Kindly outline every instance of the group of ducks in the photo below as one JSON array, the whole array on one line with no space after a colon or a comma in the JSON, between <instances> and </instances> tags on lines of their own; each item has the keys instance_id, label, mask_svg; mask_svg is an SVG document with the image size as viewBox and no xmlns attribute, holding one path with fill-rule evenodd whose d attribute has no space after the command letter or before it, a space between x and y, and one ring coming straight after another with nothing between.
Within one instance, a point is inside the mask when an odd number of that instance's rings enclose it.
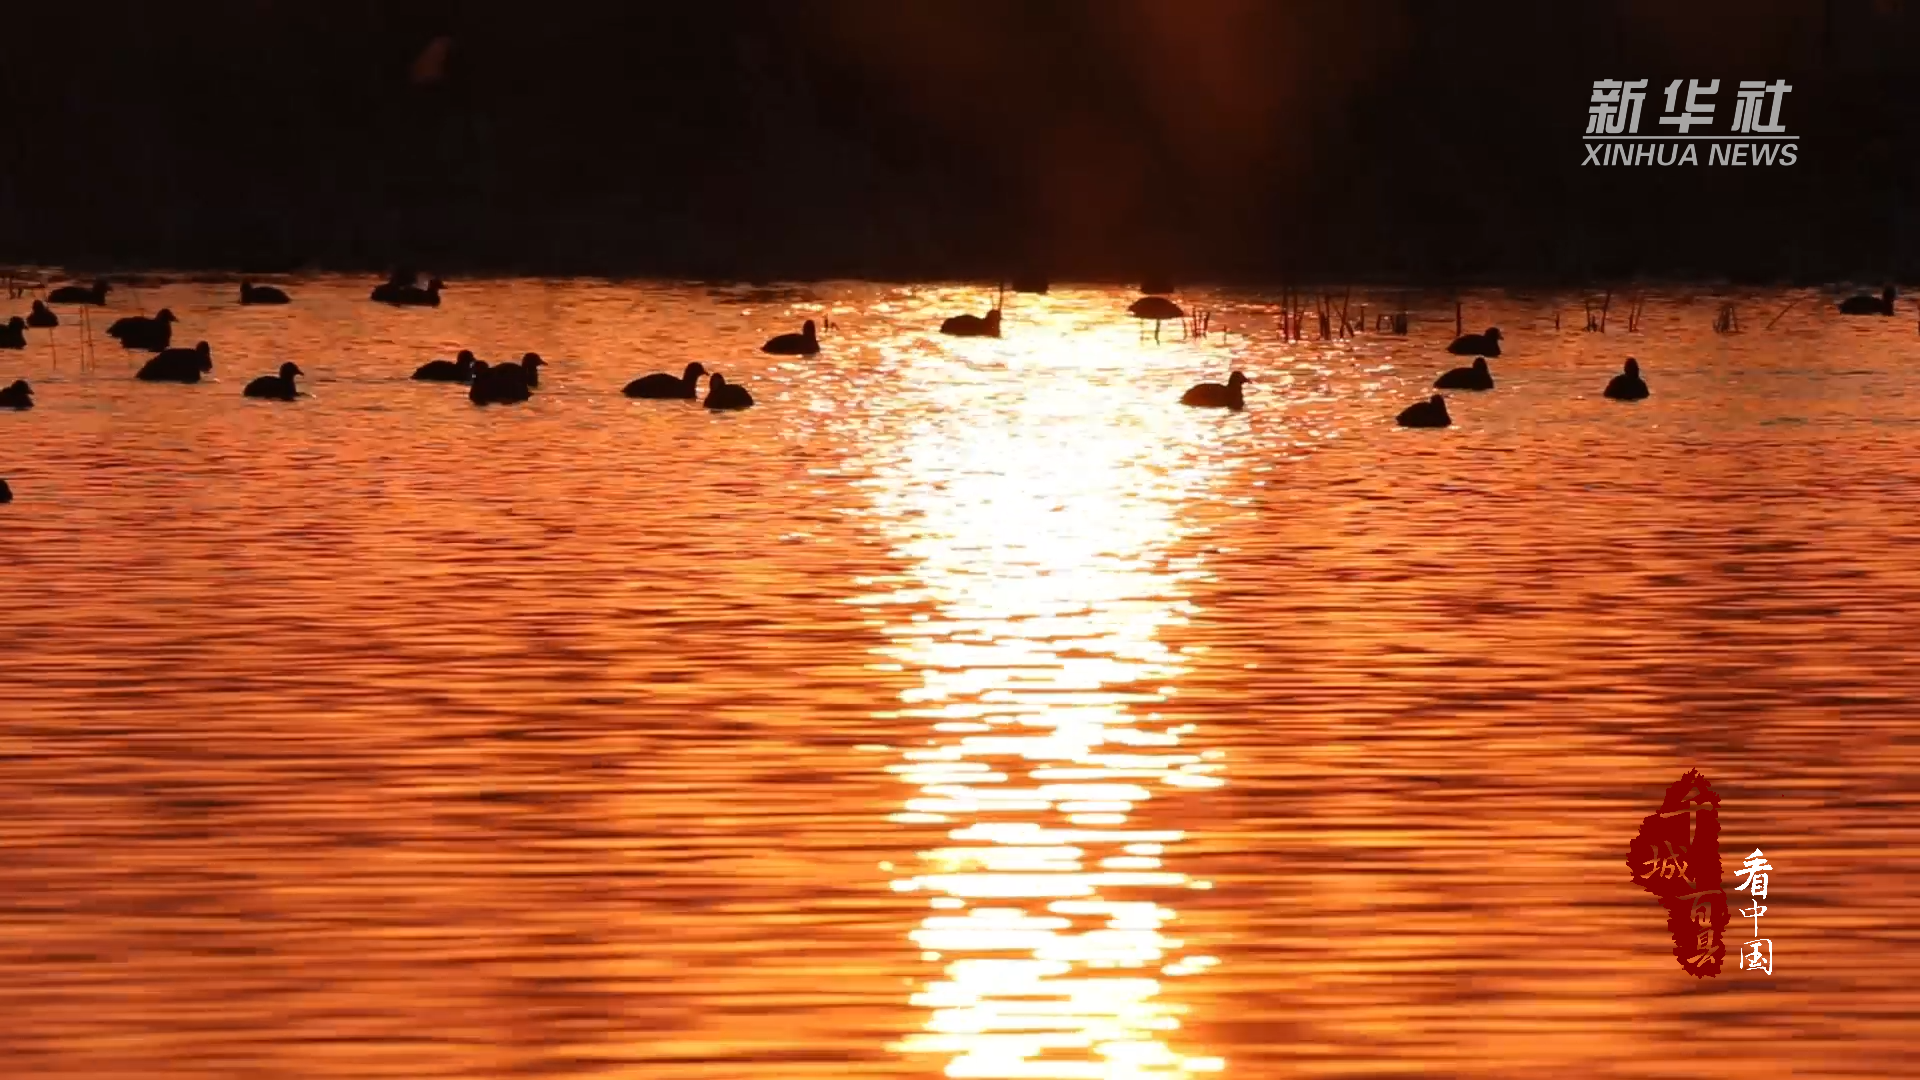
<instances>
[{"instance_id":1,"label":"group of ducks","mask_svg":"<svg viewBox=\"0 0 1920 1080\"><path fill-rule=\"evenodd\" d=\"M470 351L462 350L455 361L439 360L430 361L416 370L411 378L418 381L451 382L469 385L469 399L476 404L505 404L527 401L539 382L539 370L546 362L536 353L524 353L520 361L492 365L476 359Z\"/></svg>"},{"instance_id":2,"label":"group of ducks","mask_svg":"<svg viewBox=\"0 0 1920 1080\"><path fill-rule=\"evenodd\" d=\"M1491 391L1495 384L1486 358L1500 356L1501 333L1497 328L1490 328L1482 334L1461 335L1447 347L1453 355L1475 355L1472 366L1449 369L1436 380L1433 388L1469 391ZM1443 428L1452 425L1443 395L1435 394L1427 400L1410 406L1398 414L1397 423L1402 427ZM1647 399L1651 392L1640 375L1637 360L1629 357L1624 364L1622 373L1613 377L1603 391L1603 396L1611 400L1636 401Z\"/></svg>"},{"instance_id":3,"label":"group of ducks","mask_svg":"<svg viewBox=\"0 0 1920 1080\"><path fill-rule=\"evenodd\" d=\"M461 350L454 360L437 359L420 366L411 377L417 381L468 384L470 400L477 404L502 404L526 401L538 384L538 372L545 362L537 353L525 353L520 361L493 365L476 358L470 350ZM681 376L658 373L637 378L625 386L622 393L631 398L692 400L698 397L699 379L708 373L701 363L690 363ZM708 395L704 403L708 409L741 409L753 405L750 393L742 385L727 383L719 373L711 374Z\"/></svg>"},{"instance_id":4,"label":"group of ducks","mask_svg":"<svg viewBox=\"0 0 1920 1080\"><path fill-rule=\"evenodd\" d=\"M115 320L106 332L128 349L155 352L135 375L146 382L197 383L214 368L209 343L202 340L190 349L172 346L172 331L178 319L170 309L163 308L153 316L135 315ZM454 360L433 360L413 372L414 380L466 384L474 404L507 404L527 401L539 384L539 371L546 361L529 351L518 361L490 365L463 349ZM702 375L709 378L705 407L717 410L739 410L754 404L749 390L694 362L679 377L659 372L629 382L622 391L630 398L696 400ZM436 277L423 289L416 286L417 275L403 269L372 290L371 300L397 305L438 306L443 283ZM244 387L244 397L292 402L301 396L295 380L306 374L296 363L286 362L273 374L255 378ZM58 326L58 316L37 299L26 319L16 316L0 330L0 347L25 348L24 328ZM811 355L819 353L817 324L808 319L800 332L777 335L763 346L763 351L775 355ZM103 305L112 286L103 280L87 286L69 285L51 291L51 302ZM287 304L291 298L281 289L240 283L240 304ZM34 392L25 380L17 380L0 392L0 408L32 409Z\"/></svg>"},{"instance_id":5,"label":"group of ducks","mask_svg":"<svg viewBox=\"0 0 1920 1080\"><path fill-rule=\"evenodd\" d=\"M195 383L212 370L211 347L203 340L190 349L171 347L174 313L164 307L153 316L129 316L113 322L106 332L128 348L155 352L135 376L140 380ZM546 363L537 353L527 352L519 361L491 365L463 349L454 360L433 360L413 373L414 380L466 384L475 404L503 404L527 401L539 384L539 369ZM694 361L679 376L659 372L633 379L621 390L629 399L696 400L700 378L709 378L705 407L718 410L743 409L754 404L749 390ZM1439 390L1491 391L1495 384L1486 358L1500 356L1502 335L1497 326L1479 334L1460 335L1448 347L1449 354L1474 356L1472 365L1447 370L1433 384ZM417 275L403 268L371 291L373 301L404 306L438 306L443 282L434 277L425 288L417 287ZM1236 370L1225 384L1202 383L1188 389L1179 400L1187 406L1242 410L1248 377ZM306 373L289 361L274 374L250 380L242 393L250 398L290 401L300 396L294 381ZM24 348L26 328L53 328L60 320L44 301L35 300L27 317L13 316L0 330L0 348ZM817 323L807 319L799 332L776 335L761 347L769 355L808 356L820 353ZM997 305L982 316L963 314L945 319L939 328L944 335L1000 337L1002 312ZM1443 394L1406 407L1396 418L1400 427L1443 428L1452 425ZM1651 394L1631 356L1602 392L1607 399L1641 401ZM48 302L103 306L112 285L98 279L90 285L67 285L49 292ZM1841 314L1892 315L1896 290L1889 284L1879 296L1857 295L1838 304ZM286 292L242 281L238 301L244 305L289 303ZM1179 309L1161 296L1149 296L1129 307L1136 318L1177 318ZM0 389L0 408L33 408L33 390L24 379ZM0 502L11 497L0 482Z\"/></svg>"},{"instance_id":6,"label":"group of ducks","mask_svg":"<svg viewBox=\"0 0 1920 1080\"><path fill-rule=\"evenodd\" d=\"M1433 388L1470 391L1491 391L1495 386L1486 357L1499 357L1501 334L1498 328L1489 328L1485 333L1459 336L1447 347L1450 354L1476 356L1471 366L1450 369L1437 378ZM1226 384L1202 383L1189 388L1180 399L1183 405L1238 410L1244 408L1244 386L1251 381L1242 372L1234 371ZM1443 428L1451 425L1444 396L1436 394L1406 408L1396 417L1399 426L1419 428ZM1635 401L1646 399L1651 393L1640 375L1637 360L1628 357L1621 373L1610 380L1603 393L1608 400Z\"/></svg>"}]
</instances>

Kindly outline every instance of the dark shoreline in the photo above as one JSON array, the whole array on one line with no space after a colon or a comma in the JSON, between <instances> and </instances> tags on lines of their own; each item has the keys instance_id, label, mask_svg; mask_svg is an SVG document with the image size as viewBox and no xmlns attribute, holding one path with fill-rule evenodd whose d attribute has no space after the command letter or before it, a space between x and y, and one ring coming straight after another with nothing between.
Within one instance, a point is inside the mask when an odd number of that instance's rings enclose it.
<instances>
[{"instance_id":1,"label":"dark shoreline","mask_svg":"<svg viewBox=\"0 0 1920 1080\"><path fill-rule=\"evenodd\" d=\"M1596 293L1607 291L1695 289L1710 290L1875 288L1891 280L1903 296L1909 291L1903 280L1866 273L1831 273L1761 277L1714 273L1661 273L1583 276L1499 273L1399 276L1364 273L1349 277L1322 272L1297 275L1196 273L1174 277L1172 293L1202 289L1276 291L1294 288L1309 309L1324 293L1338 298L1345 289L1378 293L1399 290L1421 298L1461 291L1497 290L1511 293L1580 290ZM1019 295L1011 286L1011 276L962 268L916 272L803 270L724 273L647 269L615 270L546 264L428 264L421 273L438 275L448 283L450 297L460 281L541 280L595 280L618 284L662 284L715 288L805 286L844 282L884 285L970 285L990 289L1004 282L1009 298ZM102 278L134 285L183 281L210 284L238 284L242 279L262 282L320 276L364 277L370 288L384 278L391 267L366 263L314 263L293 267L247 267L235 264L116 259L35 262L0 258L0 270L42 278L48 286ZM1140 289L1141 278L1110 271L1051 277L1054 288Z\"/></svg>"}]
</instances>

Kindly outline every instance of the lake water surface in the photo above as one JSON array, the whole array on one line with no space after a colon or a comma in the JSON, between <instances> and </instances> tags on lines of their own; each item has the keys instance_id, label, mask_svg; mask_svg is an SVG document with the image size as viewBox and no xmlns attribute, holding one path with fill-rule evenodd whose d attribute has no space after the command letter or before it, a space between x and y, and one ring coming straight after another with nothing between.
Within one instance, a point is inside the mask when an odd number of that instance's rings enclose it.
<instances>
[{"instance_id":1,"label":"lake water surface","mask_svg":"<svg viewBox=\"0 0 1920 1080\"><path fill-rule=\"evenodd\" d=\"M1912 318L1842 320L1817 296L1740 295L1743 334L1711 332L1716 296L1653 294L1640 332L1579 333L1578 297L1469 295L1467 323L1506 331L1493 394L1452 394L1453 429L1400 431L1391 418L1451 365L1452 301L1416 308L1411 335L1285 343L1270 294L1192 292L1226 336L1142 338L1113 289L1008 297L1004 340L942 339L939 318L992 303L982 289L831 284L780 290L533 281L455 282L438 311L369 305L364 281L291 280L289 308L236 307L232 282L121 287L107 316L171 306L179 343L211 342L216 378L195 387L136 383L128 355L69 324L0 359L0 381L30 378L39 407L0 415L0 470L17 495L0 513L0 1075L42 1078L599 1078L791 1080L808 1077L1887 1077L1910 1074L1919 1039L1920 398ZM1720 790L1726 867L1761 847L1775 868L1761 932L1775 943L1771 977L1736 966L1751 921L1734 918L1725 972L1700 982L1679 971L1660 906L1630 883L1625 848L1668 784L1697 766ZM464 345L491 360L538 350L550 363L532 403L486 410L409 372ZM698 360L750 386L760 404L737 415L619 396L628 378ZM1179 391L1238 367L1255 380L1241 415L1181 409ZM838 324L816 358L764 357L757 343L829 308ZM242 400L241 385L291 358L310 374L298 404ZM1627 354L1639 357L1654 396L1634 406L1598 396Z\"/></svg>"}]
</instances>

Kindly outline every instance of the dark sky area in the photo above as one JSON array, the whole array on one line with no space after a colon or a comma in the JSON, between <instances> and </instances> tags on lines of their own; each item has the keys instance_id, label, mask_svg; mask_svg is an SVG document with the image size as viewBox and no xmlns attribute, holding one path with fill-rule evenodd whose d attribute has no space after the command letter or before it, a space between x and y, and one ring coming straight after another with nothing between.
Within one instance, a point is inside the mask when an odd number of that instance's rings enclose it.
<instances>
[{"instance_id":1,"label":"dark sky area","mask_svg":"<svg viewBox=\"0 0 1920 1080\"><path fill-rule=\"evenodd\" d=\"M197 0L191 3L36 4L9 11L0 43L0 259L105 266L374 269L405 261L435 270L738 277L994 277L1028 265L1064 278L1168 273L1191 280L1596 280L1627 275L1882 278L1914 262L1910 198L1920 96L1920 0L1606 0L1452 3L1435 0L713 0L687 4L369 0ZM1789 80L1783 120L1802 139L1795 167L1596 168L1580 165L1591 82L1604 77L1652 79L1641 131L1656 131L1660 91L1671 78L1720 78L1716 130L1725 131L1737 79ZM428 41L451 37L444 80L418 86L408 72Z\"/></svg>"}]
</instances>

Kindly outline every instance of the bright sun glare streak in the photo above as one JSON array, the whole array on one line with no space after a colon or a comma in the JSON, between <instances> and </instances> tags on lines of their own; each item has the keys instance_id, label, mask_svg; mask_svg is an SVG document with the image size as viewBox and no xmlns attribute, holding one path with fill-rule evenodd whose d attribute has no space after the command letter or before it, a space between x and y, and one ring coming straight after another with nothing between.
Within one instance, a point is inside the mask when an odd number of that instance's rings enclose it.
<instances>
[{"instance_id":1,"label":"bright sun glare streak","mask_svg":"<svg viewBox=\"0 0 1920 1080\"><path fill-rule=\"evenodd\" d=\"M919 586L891 599L938 610L890 625L891 658L922 675L923 686L903 696L909 715L924 719L928 738L892 769L917 791L894 820L948 825L948 845L922 853L920 873L894 881L895 890L927 894L932 911L911 936L916 950L945 967L911 999L929 1011L923 1031L901 1041L897 1050L948 1056L947 1076L1058 1080L1188 1076L1222 1070L1220 1058L1183 1056L1168 1044L1184 1010L1165 993L1167 980L1204 973L1214 958L1190 955L1166 932L1184 891L1206 886L1167 866L1185 834L1129 826L1140 804L1223 781L1153 710L1184 669L1158 638L1163 626L1184 616L1179 573L1166 565L1181 499L1205 481L1149 411L1097 378L1085 378L1088 361L1073 335L1036 332L1029 339L904 358L906 372L936 400L874 492L877 506L915 565Z\"/></svg>"}]
</instances>

